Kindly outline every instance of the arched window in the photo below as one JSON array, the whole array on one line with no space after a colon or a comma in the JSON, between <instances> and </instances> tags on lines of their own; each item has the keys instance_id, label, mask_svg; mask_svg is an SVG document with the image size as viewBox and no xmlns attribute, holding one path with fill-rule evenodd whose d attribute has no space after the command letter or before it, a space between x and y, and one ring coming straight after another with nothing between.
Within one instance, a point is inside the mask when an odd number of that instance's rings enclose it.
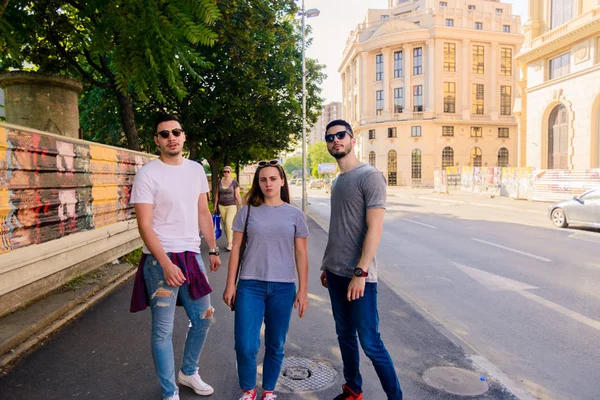
<instances>
[{"instance_id":1,"label":"arched window","mask_svg":"<svg viewBox=\"0 0 600 400\"><path fill-rule=\"evenodd\" d=\"M454 166L454 152L452 148L450 147L445 147L442 152L442 169L445 169L446 167L450 167Z\"/></svg>"},{"instance_id":2,"label":"arched window","mask_svg":"<svg viewBox=\"0 0 600 400\"><path fill-rule=\"evenodd\" d=\"M549 117L548 148L548 169L568 169L568 115L566 107L561 104L554 108Z\"/></svg>"},{"instance_id":3,"label":"arched window","mask_svg":"<svg viewBox=\"0 0 600 400\"><path fill-rule=\"evenodd\" d=\"M482 165L482 152L480 148L478 147L474 147L471 152L471 155L470 160L471 160L470 165L474 167L481 167Z\"/></svg>"},{"instance_id":4,"label":"arched window","mask_svg":"<svg viewBox=\"0 0 600 400\"><path fill-rule=\"evenodd\" d=\"M412 179L421 179L422 175L422 154L420 150L418 149L414 149L411 154L411 163Z\"/></svg>"},{"instance_id":5,"label":"arched window","mask_svg":"<svg viewBox=\"0 0 600 400\"><path fill-rule=\"evenodd\" d=\"M497 166L500 167L507 167L509 164L509 150L503 147L498 152L498 157Z\"/></svg>"},{"instance_id":6,"label":"arched window","mask_svg":"<svg viewBox=\"0 0 600 400\"><path fill-rule=\"evenodd\" d=\"M394 150L390 150L388 153L388 185L391 186L396 186L397 184L397 152Z\"/></svg>"},{"instance_id":7,"label":"arched window","mask_svg":"<svg viewBox=\"0 0 600 400\"><path fill-rule=\"evenodd\" d=\"M376 153L374 151L370 151L369 154L369 164L373 166L376 166Z\"/></svg>"}]
</instances>

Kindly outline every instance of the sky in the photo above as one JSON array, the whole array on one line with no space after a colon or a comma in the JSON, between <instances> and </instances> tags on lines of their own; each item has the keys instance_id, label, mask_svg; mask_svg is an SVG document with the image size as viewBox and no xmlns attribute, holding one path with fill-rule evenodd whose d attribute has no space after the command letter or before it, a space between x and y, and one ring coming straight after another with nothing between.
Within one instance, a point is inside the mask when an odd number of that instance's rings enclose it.
<instances>
[{"instance_id":1,"label":"sky","mask_svg":"<svg viewBox=\"0 0 600 400\"><path fill-rule=\"evenodd\" d=\"M334 101L341 101L342 93L341 79L337 71L342 59L342 53L348 36L365 17L369 8L378 9L387 9L389 0L305 0L305 9L316 8L320 10L320 16L305 20L312 28L312 44L306 51L307 57L317 59L320 64L326 65L325 73L329 76L324 82L322 96L325 100L325 104ZM521 15L521 25L527 20L527 1L521 0L502 0L501 3L513 4L513 15ZM301 6L300 0L297 2Z\"/></svg>"}]
</instances>

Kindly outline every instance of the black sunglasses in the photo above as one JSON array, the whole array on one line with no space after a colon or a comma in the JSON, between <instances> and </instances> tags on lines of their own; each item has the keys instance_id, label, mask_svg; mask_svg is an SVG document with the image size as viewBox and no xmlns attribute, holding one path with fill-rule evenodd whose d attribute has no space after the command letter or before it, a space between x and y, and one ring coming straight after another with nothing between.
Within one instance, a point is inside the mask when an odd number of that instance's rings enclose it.
<instances>
[{"instance_id":1,"label":"black sunglasses","mask_svg":"<svg viewBox=\"0 0 600 400\"><path fill-rule=\"evenodd\" d=\"M231 173L231 171L229 170L224 170L223 173Z\"/></svg>"},{"instance_id":2,"label":"black sunglasses","mask_svg":"<svg viewBox=\"0 0 600 400\"><path fill-rule=\"evenodd\" d=\"M275 159L273 160L267 161L265 160L257 162L259 167L271 166L275 166L279 164L279 160Z\"/></svg>"},{"instance_id":3,"label":"black sunglasses","mask_svg":"<svg viewBox=\"0 0 600 400\"><path fill-rule=\"evenodd\" d=\"M336 136L339 140L343 140L347 133L350 137L354 137L353 136L350 132L345 131L341 131L334 134L329 134L325 135L325 140L330 143L334 142Z\"/></svg>"},{"instance_id":4,"label":"black sunglasses","mask_svg":"<svg viewBox=\"0 0 600 400\"><path fill-rule=\"evenodd\" d=\"M179 137L180 135L184 133L185 132L181 129L174 129L170 131L168 130L164 130L157 133L156 135L160 135L161 137L165 139L169 138L170 134L172 133L174 137Z\"/></svg>"}]
</instances>

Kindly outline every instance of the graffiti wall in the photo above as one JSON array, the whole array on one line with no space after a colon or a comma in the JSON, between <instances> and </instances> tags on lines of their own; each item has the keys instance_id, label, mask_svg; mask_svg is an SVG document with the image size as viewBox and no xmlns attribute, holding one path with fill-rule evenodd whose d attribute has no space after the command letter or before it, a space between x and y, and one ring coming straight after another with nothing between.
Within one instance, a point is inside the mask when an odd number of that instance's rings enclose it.
<instances>
[{"instance_id":1,"label":"graffiti wall","mask_svg":"<svg viewBox=\"0 0 600 400\"><path fill-rule=\"evenodd\" d=\"M31 245L45 242L78 232L85 231L133 218L133 209L129 204L131 185L138 169L153 156L121 149L0 125L0 253Z\"/></svg>"}]
</instances>

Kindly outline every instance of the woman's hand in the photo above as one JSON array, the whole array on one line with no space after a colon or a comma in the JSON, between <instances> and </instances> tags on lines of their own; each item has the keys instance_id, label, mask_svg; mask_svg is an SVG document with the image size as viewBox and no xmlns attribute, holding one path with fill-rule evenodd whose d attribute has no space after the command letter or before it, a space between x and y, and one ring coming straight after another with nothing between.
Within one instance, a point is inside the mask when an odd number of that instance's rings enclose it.
<instances>
[{"instance_id":1,"label":"woman's hand","mask_svg":"<svg viewBox=\"0 0 600 400\"><path fill-rule=\"evenodd\" d=\"M298 314L301 319L304 315L308 307L308 295L306 291L298 291L297 295L296 296L294 304L294 308L298 308Z\"/></svg>"},{"instance_id":2,"label":"woman's hand","mask_svg":"<svg viewBox=\"0 0 600 400\"><path fill-rule=\"evenodd\" d=\"M225 303L228 306L233 309L234 303L235 303L236 291L236 287L233 285L227 285L223 294L223 299Z\"/></svg>"}]
</instances>

